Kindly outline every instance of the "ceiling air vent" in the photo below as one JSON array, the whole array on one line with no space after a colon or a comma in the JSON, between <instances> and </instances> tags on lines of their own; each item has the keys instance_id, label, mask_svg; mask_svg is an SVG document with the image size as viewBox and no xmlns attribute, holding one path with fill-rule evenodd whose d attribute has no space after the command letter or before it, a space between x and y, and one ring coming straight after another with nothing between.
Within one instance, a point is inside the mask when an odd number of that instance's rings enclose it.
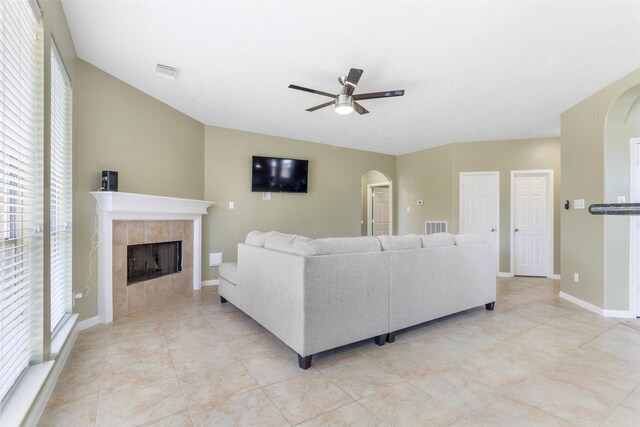
<instances>
[{"instance_id":1,"label":"ceiling air vent","mask_svg":"<svg viewBox=\"0 0 640 427\"><path fill-rule=\"evenodd\" d=\"M161 64L157 64L156 69L156 74L169 79L177 80L179 76L180 72L180 68L173 67Z\"/></svg>"}]
</instances>

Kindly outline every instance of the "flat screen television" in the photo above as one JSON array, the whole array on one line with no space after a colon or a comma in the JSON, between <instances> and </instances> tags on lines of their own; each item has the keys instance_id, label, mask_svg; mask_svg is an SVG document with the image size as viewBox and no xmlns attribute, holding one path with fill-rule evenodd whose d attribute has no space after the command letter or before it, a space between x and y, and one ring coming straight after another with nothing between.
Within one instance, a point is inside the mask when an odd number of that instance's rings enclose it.
<instances>
[{"instance_id":1,"label":"flat screen television","mask_svg":"<svg viewBox=\"0 0 640 427\"><path fill-rule=\"evenodd\" d=\"M307 193L308 181L308 160L291 159L271 157L252 156L252 192L278 192Z\"/></svg>"}]
</instances>

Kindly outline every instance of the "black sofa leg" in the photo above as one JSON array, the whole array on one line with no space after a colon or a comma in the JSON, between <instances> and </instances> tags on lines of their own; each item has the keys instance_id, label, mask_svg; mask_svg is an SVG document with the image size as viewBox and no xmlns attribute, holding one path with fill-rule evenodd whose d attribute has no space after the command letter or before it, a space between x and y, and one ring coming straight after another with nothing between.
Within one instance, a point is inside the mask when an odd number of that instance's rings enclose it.
<instances>
[{"instance_id":1,"label":"black sofa leg","mask_svg":"<svg viewBox=\"0 0 640 427\"><path fill-rule=\"evenodd\" d=\"M487 310L492 311L494 310L495 302L496 301L489 303L485 304L486 311Z\"/></svg>"},{"instance_id":2,"label":"black sofa leg","mask_svg":"<svg viewBox=\"0 0 640 427\"><path fill-rule=\"evenodd\" d=\"M220 302L222 303L226 303L227 301L224 297L220 296Z\"/></svg>"},{"instance_id":3,"label":"black sofa leg","mask_svg":"<svg viewBox=\"0 0 640 427\"><path fill-rule=\"evenodd\" d=\"M309 368L311 366L312 358L313 355L303 356L302 356L298 354L298 358L299 366L300 368L305 370Z\"/></svg>"},{"instance_id":4,"label":"black sofa leg","mask_svg":"<svg viewBox=\"0 0 640 427\"><path fill-rule=\"evenodd\" d=\"M387 334L386 340L388 343L392 343L395 342L396 334L396 332L391 332Z\"/></svg>"},{"instance_id":5,"label":"black sofa leg","mask_svg":"<svg viewBox=\"0 0 640 427\"><path fill-rule=\"evenodd\" d=\"M374 337L374 341L376 345L381 346L383 346L385 343L386 334L385 334L378 336Z\"/></svg>"}]
</instances>

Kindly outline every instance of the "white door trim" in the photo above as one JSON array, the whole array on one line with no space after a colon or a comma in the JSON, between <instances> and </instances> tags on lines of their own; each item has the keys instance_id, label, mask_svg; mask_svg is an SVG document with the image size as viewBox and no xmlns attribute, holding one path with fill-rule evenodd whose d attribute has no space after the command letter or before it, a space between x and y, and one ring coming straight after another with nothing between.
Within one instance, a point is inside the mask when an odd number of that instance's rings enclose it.
<instances>
[{"instance_id":1,"label":"white door trim","mask_svg":"<svg viewBox=\"0 0 640 427\"><path fill-rule=\"evenodd\" d=\"M638 254L636 250L638 236L636 234L636 227L640 217L636 216L630 216L630 228L629 232L630 240L629 263L629 311L637 317L640 317L640 295L637 291L637 278L639 266L638 265ZM640 179L640 169L636 164L637 157L640 152L640 138L630 138L630 198L629 202L640 202L640 186L636 184Z\"/></svg>"},{"instance_id":2,"label":"white door trim","mask_svg":"<svg viewBox=\"0 0 640 427\"><path fill-rule=\"evenodd\" d=\"M367 185L367 235L372 237L373 233L372 223L373 217L373 206L372 204L373 188L378 187L384 187L388 186L389 190L389 234L392 235L393 233L393 188L392 181L386 181Z\"/></svg>"},{"instance_id":3,"label":"white door trim","mask_svg":"<svg viewBox=\"0 0 640 427\"><path fill-rule=\"evenodd\" d=\"M546 215L547 219L546 228L547 242L548 248L547 271L546 275L550 278L555 278L553 270L554 252L554 196L553 192L554 188L554 171L549 169L543 170L512 170L510 182L510 227L509 231L510 235L510 273L515 275L515 239L514 232L515 200L515 179L516 175L538 175L543 174L547 176L546 200L547 210Z\"/></svg>"},{"instance_id":4,"label":"white door trim","mask_svg":"<svg viewBox=\"0 0 640 427\"><path fill-rule=\"evenodd\" d=\"M492 175L497 177L498 189L495 208L496 216L496 240L497 244L496 253L496 274L500 273L500 171L480 171L478 172L459 172L459 187L458 208L459 212L458 229L458 233L462 233L463 215L463 211L462 207L463 203L463 176Z\"/></svg>"}]
</instances>

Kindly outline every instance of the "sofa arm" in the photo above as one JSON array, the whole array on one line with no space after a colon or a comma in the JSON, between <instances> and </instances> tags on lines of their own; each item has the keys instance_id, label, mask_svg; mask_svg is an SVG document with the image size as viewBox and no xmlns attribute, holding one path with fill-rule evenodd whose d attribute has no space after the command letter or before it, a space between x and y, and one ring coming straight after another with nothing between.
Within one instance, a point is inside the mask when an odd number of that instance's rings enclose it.
<instances>
[{"instance_id":1,"label":"sofa arm","mask_svg":"<svg viewBox=\"0 0 640 427\"><path fill-rule=\"evenodd\" d=\"M302 344L304 317L303 294L304 264L304 258L300 256L243 244L238 244L238 286L237 293L240 301L239 307L298 353L302 354L303 344Z\"/></svg>"}]
</instances>

